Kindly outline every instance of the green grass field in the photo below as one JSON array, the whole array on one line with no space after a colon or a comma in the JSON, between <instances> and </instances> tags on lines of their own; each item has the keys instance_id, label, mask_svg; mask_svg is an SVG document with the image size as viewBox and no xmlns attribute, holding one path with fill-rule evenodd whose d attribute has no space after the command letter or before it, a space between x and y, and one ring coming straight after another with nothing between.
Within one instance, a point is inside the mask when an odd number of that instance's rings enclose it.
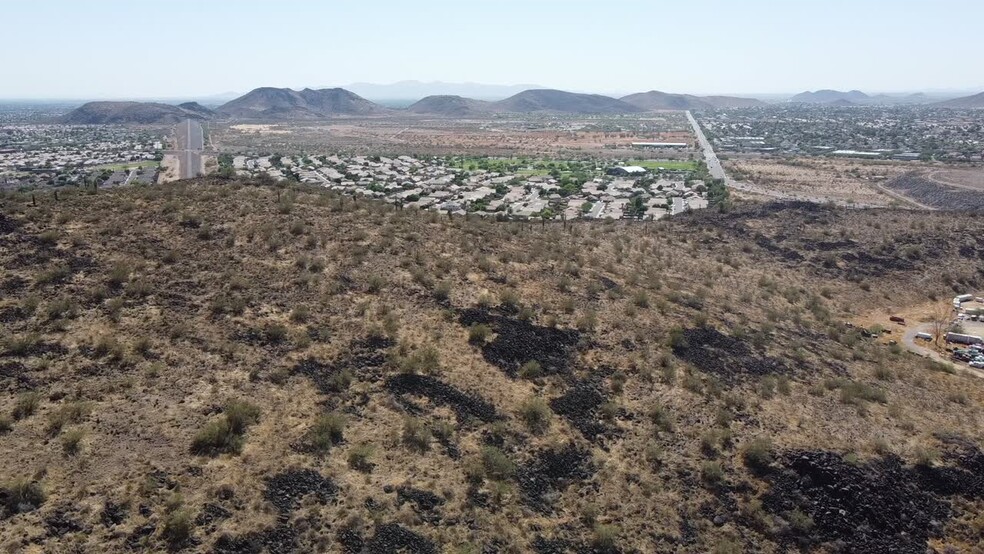
<instances>
[{"instance_id":1,"label":"green grass field","mask_svg":"<svg viewBox=\"0 0 984 554\"><path fill-rule=\"evenodd\" d=\"M567 162L562 160L519 158L488 158L465 157L449 159L449 166L465 170L485 168L492 171L505 172L512 172L522 176L539 176L549 174L551 170L547 166L552 163L561 168L561 175L570 175L574 172L567 169ZM694 171L697 167L697 162L685 160L632 160L626 165L637 165L653 171L661 167L667 170ZM583 171L590 175L598 174L593 170L594 164L586 164L593 169L584 167ZM611 165L602 162L601 166ZM510 166L519 168L510 170Z\"/></svg>"},{"instance_id":2,"label":"green grass field","mask_svg":"<svg viewBox=\"0 0 984 554\"><path fill-rule=\"evenodd\" d=\"M696 169L697 163L693 161L681 160L631 160L628 165L635 165L643 167L650 170L655 170L660 167L670 170L692 171Z\"/></svg>"}]
</instances>

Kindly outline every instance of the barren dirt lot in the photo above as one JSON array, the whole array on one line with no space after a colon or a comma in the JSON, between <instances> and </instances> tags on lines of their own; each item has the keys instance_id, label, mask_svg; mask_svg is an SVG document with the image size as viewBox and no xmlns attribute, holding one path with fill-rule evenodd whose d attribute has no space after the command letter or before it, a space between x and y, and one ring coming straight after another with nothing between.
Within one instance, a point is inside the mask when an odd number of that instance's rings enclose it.
<instances>
[{"instance_id":1,"label":"barren dirt lot","mask_svg":"<svg viewBox=\"0 0 984 554\"><path fill-rule=\"evenodd\" d=\"M793 197L825 199L841 203L870 206L908 205L903 201L887 193L878 185L911 169L911 166L888 162L878 162L808 157L795 158L757 158L731 159L724 162L730 176L740 181L746 181L764 189Z\"/></svg>"},{"instance_id":2,"label":"barren dirt lot","mask_svg":"<svg viewBox=\"0 0 984 554\"><path fill-rule=\"evenodd\" d=\"M928 170L908 172L886 182L883 187L896 193L912 199L924 206L934 209L984 212L984 187L976 187L977 179L973 173L961 171L935 171Z\"/></svg>"},{"instance_id":3,"label":"barren dirt lot","mask_svg":"<svg viewBox=\"0 0 984 554\"><path fill-rule=\"evenodd\" d=\"M738 204L729 211L701 210L649 224L587 222L534 225L423 213L300 187L268 187L216 178L88 192L61 190L60 196L0 195L0 550L7 552L492 552L833 552L974 552L984 532L984 380L965 377L873 340L844 324L862 312L918 304L930 291L983 289L984 221L971 215L901 210L847 210L812 204Z\"/></svg>"},{"instance_id":4,"label":"barren dirt lot","mask_svg":"<svg viewBox=\"0 0 984 554\"><path fill-rule=\"evenodd\" d=\"M264 124L237 124L229 126L229 130L248 134L254 133L259 134L289 134L289 130L276 125Z\"/></svg>"},{"instance_id":5,"label":"barren dirt lot","mask_svg":"<svg viewBox=\"0 0 984 554\"><path fill-rule=\"evenodd\" d=\"M467 154L590 157L639 157L639 151L631 147L631 142L676 142L693 143L693 137L684 120L673 114L626 119L621 118L549 119L502 118L475 120L429 118L420 117L348 119L319 123L213 126L212 141L225 151L266 151L286 153L294 152L391 153L423 155ZM693 152L690 148L679 151L661 152L664 157L685 157Z\"/></svg>"},{"instance_id":6,"label":"barren dirt lot","mask_svg":"<svg viewBox=\"0 0 984 554\"><path fill-rule=\"evenodd\" d=\"M177 156L172 154L168 154L163 157L160 168L160 172L158 178L158 183L162 184L177 180L179 173L179 161Z\"/></svg>"},{"instance_id":7,"label":"barren dirt lot","mask_svg":"<svg viewBox=\"0 0 984 554\"><path fill-rule=\"evenodd\" d=\"M984 167L979 167L975 169L950 169L934 170L927 172L928 177L932 180L949 186L970 188L984 191Z\"/></svg>"}]
</instances>

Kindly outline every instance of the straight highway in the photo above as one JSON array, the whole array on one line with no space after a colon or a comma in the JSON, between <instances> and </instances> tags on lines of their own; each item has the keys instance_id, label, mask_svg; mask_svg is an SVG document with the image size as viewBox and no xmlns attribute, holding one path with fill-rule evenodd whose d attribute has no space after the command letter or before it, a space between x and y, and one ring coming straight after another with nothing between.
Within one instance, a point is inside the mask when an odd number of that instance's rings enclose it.
<instances>
[{"instance_id":1,"label":"straight highway","mask_svg":"<svg viewBox=\"0 0 984 554\"><path fill-rule=\"evenodd\" d=\"M191 119L187 119L177 125L177 132L179 168L180 179L188 179L196 177L202 174L202 151L204 147L204 135L202 126L199 122Z\"/></svg>"},{"instance_id":2,"label":"straight highway","mask_svg":"<svg viewBox=\"0 0 984 554\"><path fill-rule=\"evenodd\" d=\"M695 136L697 137L698 143L703 152L708 171L712 178L724 180L726 186L731 186L732 183L728 181L726 174L711 145L705 136L697 121L689 110L685 113L693 129Z\"/></svg>"}]
</instances>

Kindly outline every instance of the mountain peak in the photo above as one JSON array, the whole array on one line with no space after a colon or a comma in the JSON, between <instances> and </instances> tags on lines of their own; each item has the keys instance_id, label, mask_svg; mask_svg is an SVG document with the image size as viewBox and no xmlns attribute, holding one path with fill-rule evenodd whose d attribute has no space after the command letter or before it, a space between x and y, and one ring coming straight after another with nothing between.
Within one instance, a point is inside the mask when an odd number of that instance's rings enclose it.
<instances>
[{"instance_id":1,"label":"mountain peak","mask_svg":"<svg viewBox=\"0 0 984 554\"><path fill-rule=\"evenodd\" d=\"M347 90L338 88L314 90L308 87L298 92L288 88L260 87L219 107L216 111L228 116L251 119L321 119L339 116L362 115L376 115L386 113L386 109Z\"/></svg>"}]
</instances>

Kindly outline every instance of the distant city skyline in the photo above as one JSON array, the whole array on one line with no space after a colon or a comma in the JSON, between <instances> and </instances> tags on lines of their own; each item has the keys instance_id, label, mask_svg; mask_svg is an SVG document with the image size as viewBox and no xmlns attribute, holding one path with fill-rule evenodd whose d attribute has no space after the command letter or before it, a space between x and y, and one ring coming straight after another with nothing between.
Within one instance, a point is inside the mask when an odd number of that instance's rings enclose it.
<instances>
[{"instance_id":1,"label":"distant city skyline","mask_svg":"<svg viewBox=\"0 0 984 554\"><path fill-rule=\"evenodd\" d=\"M617 94L654 90L695 94L779 95L819 89L860 90L869 93L932 91L967 93L984 91L984 76L974 71L984 54L977 27L984 18L984 3L968 0L902 1L866 0L807 0L777 7L766 0L679 2L544 0L377 2L349 3L172 0L166 4L112 0L85 2L43 0L3 4L6 49L0 99L101 99L202 98L245 92L258 87L344 86L353 83L388 84L401 81L468 83L505 86L527 83L572 91Z\"/></svg>"}]
</instances>

